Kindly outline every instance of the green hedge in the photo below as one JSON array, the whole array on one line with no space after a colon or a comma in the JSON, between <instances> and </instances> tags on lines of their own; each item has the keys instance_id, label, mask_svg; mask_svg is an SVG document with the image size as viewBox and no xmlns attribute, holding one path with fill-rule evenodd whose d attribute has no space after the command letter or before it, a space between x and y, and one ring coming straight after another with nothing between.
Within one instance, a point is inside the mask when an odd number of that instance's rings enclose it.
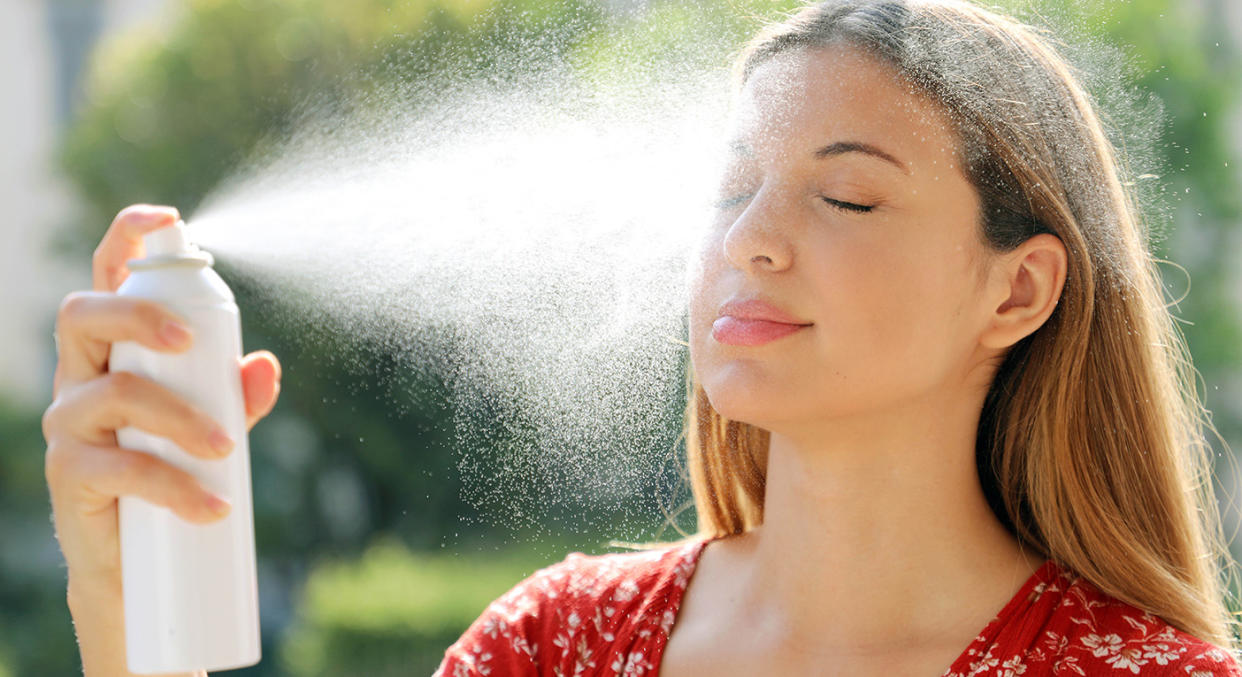
<instances>
[{"instance_id":1,"label":"green hedge","mask_svg":"<svg viewBox=\"0 0 1242 677\"><path fill-rule=\"evenodd\" d=\"M446 649L495 598L548 562L531 551L514 550L486 555L442 552L415 553L393 540L381 539L356 560L325 562L313 569L302 592L296 621L281 650L280 659L290 675L301 677L336 677L353 674L380 677L432 673Z\"/></svg>"}]
</instances>

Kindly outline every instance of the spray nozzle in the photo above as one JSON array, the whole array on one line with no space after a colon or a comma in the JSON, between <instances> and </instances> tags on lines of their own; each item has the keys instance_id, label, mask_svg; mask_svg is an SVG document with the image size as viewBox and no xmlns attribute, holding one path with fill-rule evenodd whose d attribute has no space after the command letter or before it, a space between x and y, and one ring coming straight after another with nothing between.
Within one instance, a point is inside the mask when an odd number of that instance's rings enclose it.
<instances>
[{"instance_id":1,"label":"spray nozzle","mask_svg":"<svg viewBox=\"0 0 1242 677\"><path fill-rule=\"evenodd\" d=\"M161 228L144 235L144 241L147 257L168 256L178 256L190 249L191 245L185 232L185 221L178 220L173 226Z\"/></svg>"},{"instance_id":2,"label":"spray nozzle","mask_svg":"<svg viewBox=\"0 0 1242 677\"><path fill-rule=\"evenodd\" d=\"M146 258L141 261L154 262L199 262L206 261L208 266L212 264L212 259L211 255L201 250L189 240L184 221L178 220L174 225L157 229L143 236Z\"/></svg>"}]
</instances>

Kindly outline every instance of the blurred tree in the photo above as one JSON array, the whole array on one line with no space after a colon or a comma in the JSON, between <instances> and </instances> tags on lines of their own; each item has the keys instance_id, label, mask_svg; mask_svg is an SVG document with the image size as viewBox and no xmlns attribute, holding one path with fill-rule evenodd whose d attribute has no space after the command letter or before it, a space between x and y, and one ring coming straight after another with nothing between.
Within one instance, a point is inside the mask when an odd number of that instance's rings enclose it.
<instances>
[{"instance_id":1,"label":"blurred tree","mask_svg":"<svg viewBox=\"0 0 1242 677\"><path fill-rule=\"evenodd\" d=\"M327 106L357 99L362 91L452 74L458 77L489 72L505 55L519 49L540 48L555 51L557 44L574 36L566 27L589 23L599 14L579 1L494 0L365 0L343 3L326 0L190 0L183 20L167 35L130 35L105 45L88 82L88 104L63 139L63 165L89 206L87 236L101 231L118 209L139 199L178 206L191 212L207 191L247 156L259 154L284 135L309 103Z\"/></svg>"}]
</instances>

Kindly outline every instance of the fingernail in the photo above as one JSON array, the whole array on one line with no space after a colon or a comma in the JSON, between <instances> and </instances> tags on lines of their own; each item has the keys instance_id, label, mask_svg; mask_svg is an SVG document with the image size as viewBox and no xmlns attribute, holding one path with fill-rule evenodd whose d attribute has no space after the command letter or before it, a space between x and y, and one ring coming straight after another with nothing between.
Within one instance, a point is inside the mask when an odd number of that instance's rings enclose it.
<instances>
[{"instance_id":1,"label":"fingernail","mask_svg":"<svg viewBox=\"0 0 1242 677\"><path fill-rule=\"evenodd\" d=\"M209 444L216 452L222 456L227 454L233 449L233 442L227 434L222 428L216 428L210 434L208 440Z\"/></svg>"},{"instance_id":2,"label":"fingernail","mask_svg":"<svg viewBox=\"0 0 1242 677\"><path fill-rule=\"evenodd\" d=\"M160 331L160 337L167 345L177 346L182 344L190 338L190 332L188 328L177 322L170 320L165 322Z\"/></svg>"},{"instance_id":3,"label":"fingernail","mask_svg":"<svg viewBox=\"0 0 1242 677\"><path fill-rule=\"evenodd\" d=\"M208 495L205 502L209 510L214 514L218 516L222 516L228 513L231 509L231 504L223 499L213 495Z\"/></svg>"}]
</instances>

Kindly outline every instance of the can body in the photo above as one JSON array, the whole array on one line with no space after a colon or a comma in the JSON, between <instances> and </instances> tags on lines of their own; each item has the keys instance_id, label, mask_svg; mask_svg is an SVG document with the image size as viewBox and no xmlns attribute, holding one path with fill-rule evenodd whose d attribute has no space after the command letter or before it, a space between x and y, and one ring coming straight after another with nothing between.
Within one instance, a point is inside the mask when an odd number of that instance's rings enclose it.
<instances>
[{"instance_id":1,"label":"can body","mask_svg":"<svg viewBox=\"0 0 1242 677\"><path fill-rule=\"evenodd\" d=\"M209 265L180 262L142 267L138 263L117 294L154 299L184 319L193 332L193 346L184 353L160 353L130 341L113 344L109 359L109 371L127 371L159 383L221 423L235 444L234 451L225 459L209 460L191 456L169 440L129 427L116 431L120 446L147 452L193 475L208 490L233 504L229 516L207 525L187 522L169 510L129 495L118 499L127 658L130 671L139 674L223 670L253 665L261 659L256 560L249 453L240 370L241 338L239 314L231 292Z\"/></svg>"}]
</instances>

